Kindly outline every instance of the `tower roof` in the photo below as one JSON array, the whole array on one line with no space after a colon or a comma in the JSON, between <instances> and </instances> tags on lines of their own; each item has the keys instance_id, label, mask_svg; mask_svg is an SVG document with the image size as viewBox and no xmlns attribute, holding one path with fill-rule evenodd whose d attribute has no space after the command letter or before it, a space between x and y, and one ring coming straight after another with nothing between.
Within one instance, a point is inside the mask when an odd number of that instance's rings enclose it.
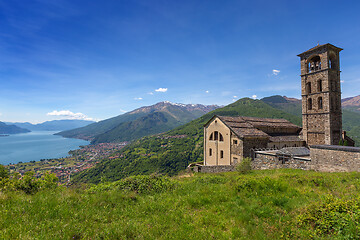
<instances>
[{"instance_id":1,"label":"tower roof","mask_svg":"<svg viewBox=\"0 0 360 240\"><path fill-rule=\"evenodd\" d=\"M325 43L327 44L318 45L304 52L297 55L297 56L301 57L306 54L308 54L314 52L319 49L322 48L331 48L337 50L339 52L344 49L335 46L329 43Z\"/></svg>"}]
</instances>

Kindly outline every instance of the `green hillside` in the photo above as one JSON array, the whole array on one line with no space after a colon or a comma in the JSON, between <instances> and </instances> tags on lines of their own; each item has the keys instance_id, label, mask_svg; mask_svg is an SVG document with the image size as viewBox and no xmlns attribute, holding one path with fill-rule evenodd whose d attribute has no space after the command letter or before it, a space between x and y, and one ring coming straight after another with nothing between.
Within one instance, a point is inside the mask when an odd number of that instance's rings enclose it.
<instances>
[{"instance_id":1,"label":"green hillside","mask_svg":"<svg viewBox=\"0 0 360 240\"><path fill-rule=\"evenodd\" d=\"M142 107L121 115L95 123L88 125L88 126L58 133L57 135L70 138L78 138L88 140L92 140L92 143L115 142L120 142L133 140L145 136L164 132L174 128L197 118L208 112L217 108L218 106L214 105L186 104L179 104L168 102L159 102L159 103L149 106Z\"/></svg>"},{"instance_id":2,"label":"green hillside","mask_svg":"<svg viewBox=\"0 0 360 240\"><path fill-rule=\"evenodd\" d=\"M159 111L153 112L141 117L134 120L121 123L112 129L102 134L95 136L92 142L94 144L98 143L111 142L118 142L129 141L137 139L144 136L156 134L168 131L176 127L186 123L204 114L200 112L191 112L181 107L172 105L169 105Z\"/></svg>"},{"instance_id":3,"label":"green hillside","mask_svg":"<svg viewBox=\"0 0 360 240\"><path fill-rule=\"evenodd\" d=\"M288 113L301 117L302 113L302 107L301 100L296 101L292 100L293 101L288 100L282 96L278 95L273 96L267 97L266 97L260 100L270 105L275 108L279 109ZM298 126L302 126L302 124Z\"/></svg>"},{"instance_id":4,"label":"green hillside","mask_svg":"<svg viewBox=\"0 0 360 240\"><path fill-rule=\"evenodd\" d=\"M117 154L122 156L113 160L104 160L93 168L81 172L73 177L74 182L91 182L96 183L102 180L107 181L114 181L132 175L142 174L161 173L172 175L176 174L180 171L185 169L190 162L203 161L203 126L213 115L242 116L264 117L277 118L284 118L298 125L301 123L301 118L274 108L259 100L255 100L247 98L243 98L225 107L214 110L195 120L159 136L144 137L127 146Z\"/></svg>"},{"instance_id":5,"label":"green hillside","mask_svg":"<svg viewBox=\"0 0 360 240\"><path fill-rule=\"evenodd\" d=\"M64 137L71 138L78 138L87 140L91 140L97 135L102 134L105 132L110 130L120 124L124 122L131 121L141 117L147 114L148 113L141 112L137 113L128 113L124 114L108 119L94 123L91 124L84 127L74 129L60 132L55 135L60 135Z\"/></svg>"},{"instance_id":6,"label":"green hillside","mask_svg":"<svg viewBox=\"0 0 360 240\"><path fill-rule=\"evenodd\" d=\"M43 180L27 175L23 178L0 179L0 239L190 239L199 240L218 239L360 239L360 180L360 173L325 173L288 169L258 170L243 174L235 172L216 174L205 174L185 175L171 178L162 176L136 176L109 183L103 183L95 186L69 187L58 186L49 176Z\"/></svg>"}]
</instances>

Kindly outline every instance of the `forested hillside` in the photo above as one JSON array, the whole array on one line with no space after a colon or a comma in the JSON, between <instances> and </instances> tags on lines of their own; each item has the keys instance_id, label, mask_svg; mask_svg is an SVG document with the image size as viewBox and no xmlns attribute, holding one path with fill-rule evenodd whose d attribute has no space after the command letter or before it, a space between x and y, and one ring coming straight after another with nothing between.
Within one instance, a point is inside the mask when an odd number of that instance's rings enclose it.
<instances>
[{"instance_id":1,"label":"forested hillside","mask_svg":"<svg viewBox=\"0 0 360 240\"><path fill-rule=\"evenodd\" d=\"M225 107L214 110L197 119L164 134L160 135L141 138L114 155L119 155L119 157L113 160L105 160L95 166L95 167L82 172L74 176L73 180L77 182L91 182L96 183L102 181L114 181L132 175L142 174L161 173L173 175L186 168L189 163L203 160L203 125L214 115L239 116L237 115L245 116L279 118L284 118L298 125L301 123L301 118L272 107L264 102L247 98L243 98Z\"/></svg>"},{"instance_id":2,"label":"forested hillside","mask_svg":"<svg viewBox=\"0 0 360 240\"><path fill-rule=\"evenodd\" d=\"M95 123L88 125L88 126L58 133L58 135L71 138L78 138L92 141L92 143L115 142L120 142L133 140L144 136L164 132L174 128L195 119L212 110L213 110L219 107L215 105L187 104L179 104L168 102L159 102L159 103L149 106L142 107L121 115Z\"/></svg>"}]
</instances>

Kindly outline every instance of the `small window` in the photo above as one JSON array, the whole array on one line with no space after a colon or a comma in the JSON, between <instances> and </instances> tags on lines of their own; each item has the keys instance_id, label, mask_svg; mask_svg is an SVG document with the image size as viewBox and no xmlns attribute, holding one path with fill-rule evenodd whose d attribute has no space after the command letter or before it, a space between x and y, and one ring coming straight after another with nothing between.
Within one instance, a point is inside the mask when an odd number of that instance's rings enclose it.
<instances>
[{"instance_id":1,"label":"small window","mask_svg":"<svg viewBox=\"0 0 360 240\"><path fill-rule=\"evenodd\" d=\"M322 92L322 80L318 80L318 85L317 83L318 88L318 92Z\"/></svg>"},{"instance_id":2,"label":"small window","mask_svg":"<svg viewBox=\"0 0 360 240\"><path fill-rule=\"evenodd\" d=\"M237 140L233 140L233 144L236 145L238 144L238 141Z\"/></svg>"},{"instance_id":3,"label":"small window","mask_svg":"<svg viewBox=\"0 0 360 240\"><path fill-rule=\"evenodd\" d=\"M308 110L312 110L312 100L310 97L308 100Z\"/></svg>"},{"instance_id":4,"label":"small window","mask_svg":"<svg viewBox=\"0 0 360 240\"><path fill-rule=\"evenodd\" d=\"M214 140L217 141L218 139L218 131L215 131L214 134Z\"/></svg>"},{"instance_id":5,"label":"small window","mask_svg":"<svg viewBox=\"0 0 360 240\"><path fill-rule=\"evenodd\" d=\"M237 164L238 160L238 158L234 157L233 160L233 164Z\"/></svg>"},{"instance_id":6,"label":"small window","mask_svg":"<svg viewBox=\"0 0 360 240\"><path fill-rule=\"evenodd\" d=\"M322 97L319 97L318 100L318 109L323 109L323 102Z\"/></svg>"},{"instance_id":7,"label":"small window","mask_svg":"<svg viewBox=\"0 0 360 240\"><path fill-rule=\"evenodd\" d=\"M224 154L222 149L220 152L220 158L223 158Z\"/></svg>"},{"instance_id":8,"label":"small window","mask_svg":"<svg viewBox=\"0 0 360 240\"><path fill-rule=\"evenodd\" d=\"M311 84L309 81L306 85L306 94L310 94L311 92Z\"/></svg>"},{"instance_id":9,"label":"small window","mask_svg":"<svg viewBox=\"0 0 360 240\"><path fill-rule=\"evenodd\" d=\"M211 133L209 139L209 140L213 140L213 133Z\"/></svg>"},{"instance_id":10,"label":"small window","mask_svg":"<svg viewBox=\"0 0 360 240\"><path fill-rule=\"evenodd\" d=\"M224 141L223 136L220 132L219 135L219 141Z\"/></svg>"},{"instance_id":11,"label":"small window","mask_svg":"<svg viewBox=\"0 0 360 240\"><path fill-rule=\"evenodd\" d=\"M209 152L209 156L212 156L212 149L210 147Z\"/></svg>"}]
</instances>

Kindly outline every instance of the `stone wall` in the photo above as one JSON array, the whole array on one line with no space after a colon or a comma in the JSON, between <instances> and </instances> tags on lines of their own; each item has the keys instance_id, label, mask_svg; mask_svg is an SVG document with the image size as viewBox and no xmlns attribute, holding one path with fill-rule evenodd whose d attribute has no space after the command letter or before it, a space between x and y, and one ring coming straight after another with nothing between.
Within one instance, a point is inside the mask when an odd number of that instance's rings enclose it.
<instances>
[{"instance_id":1,"label":"stone wall","mask_svg":"<svg viewBox=\"0 0 360 240\"><path fill-rule=\"evenodd\" d=\"M356 147L352 147L329 145L318 145L310 147L310 155L314 166L314 170L318 171L337 172L343 172L360 171L360 148Z\"/></svg>"},{"instance_id":2,"label":"stone wall","mask_svg":"<svg viewBox=\"0 0 360 240\"><path fill-rule=\"evenodd\" d=\"M227 172L234 171L235 171L235 166L233 165L227 165L209 166L198 166L200 165L196 166L193 169L194 172L211 173Z\"/></svg>"},{"instance_id":3,"label":"stone wall","mask_svg":"<svg viewBox=\"0 0 360 240\"><path fill-rule=\"evenodd\" d=\"M266 152L258 151L257 150L255 159L253 160L251 164L253 169L263 170L268 169L290 168L295 169L309 170L312 169L312 161L304 158L297 157L280 160L279 159L276 155L277 154Z\"/></svg>"}]
</instances>

